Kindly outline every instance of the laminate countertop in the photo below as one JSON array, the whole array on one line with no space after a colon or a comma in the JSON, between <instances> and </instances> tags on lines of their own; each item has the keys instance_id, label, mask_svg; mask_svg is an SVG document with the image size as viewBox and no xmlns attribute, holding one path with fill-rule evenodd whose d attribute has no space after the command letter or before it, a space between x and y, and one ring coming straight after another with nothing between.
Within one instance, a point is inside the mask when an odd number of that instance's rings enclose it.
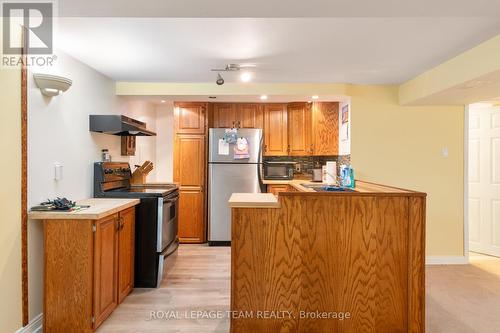
<instances>
[{"instance_id":1,"label":"laminate countertop","mask_svg":"<svg viewBox=\"0 0 500 333\"><path fill-rule=\"evenodd\" d=\"M311 188L306 187L302 185L327 185L319 182L314 182L304 179L295 179L291 180L263 180L264 185L288 185L294 188L296 192L284 192L290 195L378 195L396 195L425 196L425 193L404 189L363 181L357 180L355 188L351 191L345 192L318 192ZM279 197L269 193L233 193L228 202L230 208L280 208Z\"/></svg>"},{"instance_id":2,"label":"laminate countertop","mask_svg":"<svg viewBox=\"0 0 500 333\"><path fill-rule=\"evenodd\" d=\"M353 191L357 193L420 193L415 191L379 184L358 180L356 180L356 185ZM315 185L319 186L322 185L326 186L326 183L318 182L312 182L311 180L303 179L294 179L290 180L263 180L264 185L288 185L293 187L300 192L305 192L326 193L324 192L316 192L314 189L303 186L304 185Z\"/></svg>"},{"instance_id":3,"label":"laminate countertop","mask_svg":"<svg viewBox=\"0 0 500 333\"><path fill-rule=\"evenodd\" d=\"M59 219L72 220L76 219L85 220L96 220L111 215L140 203L140 199L126 199L104 198L90 198L77 201L77 205L88 205L91 207L72 212L58 211L44 211L40 212L36 211L32 211L28 212L28 219L39 220L48 220Z\"/></svg>"}]
</instances>

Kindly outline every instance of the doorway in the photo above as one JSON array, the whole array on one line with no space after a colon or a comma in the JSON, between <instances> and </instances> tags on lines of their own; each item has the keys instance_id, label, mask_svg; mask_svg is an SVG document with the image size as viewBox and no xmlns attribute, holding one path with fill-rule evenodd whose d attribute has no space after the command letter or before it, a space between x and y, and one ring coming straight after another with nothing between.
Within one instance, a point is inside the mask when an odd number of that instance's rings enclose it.
<instances>
[{"instance_id":1,"label":"doorway","mask_svg":"<svg viewBox=\"0 0 500 333\"><path fill-rule=\"evenodd\" d=\"M470 251L493 256L500 257L500 106L487 103L477 103L469 106L468 119L468 138L467 142L468 158L468 202L468 243Z\"/></svg>"}]
</instances>

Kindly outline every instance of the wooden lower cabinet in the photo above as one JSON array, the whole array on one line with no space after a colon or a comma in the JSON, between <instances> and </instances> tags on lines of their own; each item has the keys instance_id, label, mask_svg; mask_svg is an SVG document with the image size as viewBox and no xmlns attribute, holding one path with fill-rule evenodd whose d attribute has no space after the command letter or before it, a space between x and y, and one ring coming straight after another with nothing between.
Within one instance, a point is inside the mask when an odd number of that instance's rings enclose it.
<instances>
[{"instance_id":1,"label":"wooden lower cabinet","mask_svg":"<svg viewBox=\"0 0 500 333\"><path fill-rule=\"evenodd\" d=\"M277 195L281 192L290 192L290 186L285 184L278 184L276 185L267 185L267 192L270 193Z\"/></svg>"},{"instance_id":2,"label":"wooden lower cabinet","mask_svg":"<svg viewBox=\"0 0 500 333\"><path fill-rule=\"evenodd\" d=\"M105 320L118 305L118 290L117 285L118 263L118 215L112 215L101 220L95 221L94 258L94 324L96 328Z\"/></svg>"},{"instance_id":3,"label":"wooden lower cabinet","mask_svg":"<svg viewBox=\"0 0 500 333\"><path fill-rule=\"evenodd\" d=\"M134 285L134 270L135 248L135 209L129 209L122 212L119 222L119 237L118 242L119 246L118 251L118 303L119 305L133 289Z\"/></svg>"},{"instance_id":4,"label":"wooden lower cabinet","mask_svg":"<svg viewBox=\"0 0 500 333\"><path fill-rule=\"evenodd\" d=\"M202 243L206 241L205 220L205 193L197 187L189 188L184 188L181 186L179 193L180 194L179 203L179 240L183 243Z\"/></svg>"},{"instance_id":5,"label":"wooden lower cabinet","mask_svg":"<svg viewBox=\"0 0 500 333\"><path fill-rule=\"evenodd\" d=\"M133 289L134 274L135 228L135 206L97 220L44 220L44 280L44 332L94 332L102 323Z\"/></svg>"}]
</instances>

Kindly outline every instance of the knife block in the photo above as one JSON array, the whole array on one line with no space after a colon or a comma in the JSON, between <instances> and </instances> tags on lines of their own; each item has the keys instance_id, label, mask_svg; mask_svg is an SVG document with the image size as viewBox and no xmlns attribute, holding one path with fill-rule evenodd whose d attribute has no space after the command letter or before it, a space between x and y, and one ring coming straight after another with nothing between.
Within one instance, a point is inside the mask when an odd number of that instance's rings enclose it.
<instances>
[{"instance_id":1,"label":"knife block","mask_svg":"<svg viewBox=\"0 0 500 333\"><path fill-rule=\"evenodd\" d=\"M145 161L142 166L138 167L132 174L132 176L130 182L133 185L142 185L146 183L146 177L153 169L153 163L150 161Z\"/></svg>"}]
</instances>

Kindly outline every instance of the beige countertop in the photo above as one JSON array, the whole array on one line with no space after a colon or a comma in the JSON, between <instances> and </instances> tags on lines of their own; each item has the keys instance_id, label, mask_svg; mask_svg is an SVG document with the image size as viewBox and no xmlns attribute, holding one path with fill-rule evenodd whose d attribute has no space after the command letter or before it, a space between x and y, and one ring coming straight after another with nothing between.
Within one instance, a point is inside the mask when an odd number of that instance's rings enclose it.
<instances>
[{"instance_id":1,"label":"beige countertop","mask_svg":"<svg viewBox=\"0 0 500 333\"><path fill-rule=\"evenodd\" d=\"M414 191L413 191L390 186L382 185L364 181L356 180L354 192L361 193L419 193ZM319 185L327 185L326 183L318 182L313 182L309 180L303 179L293 179L291 180L263 180L263 183L267 185L289 185L293 187L300 192L314 192L319 193L312 189L302 186L302 184Z\"/></svg>"},{"instance_id":2,"label":"beige countertop","mask_svg":"<svg viewBox=\"0 0 500 333\"><path fill-rule=\"evenodd\" d=\"M310 194L333 195L354 195L359 194L364 195L369 194L378 195L383 194L396 195L400 194L421 195L426 195L422 193L404 189L388 186L362 181L356 181L356 186L354 190L349 192L318 192L313 189L302 186L303 184L324 185L328 185L320 182L315 182L305 179L293 179L291 180L263 180L263 183L267 185L288 185L294 188L297 192L292 192L293 195L300 195L300 192L310 195ZM279 208L279 198L273 194L269 193L234 193L229 200L229 206L233 208Z\"/></svg>"},{"instance_id":3,"label":"beige countertop","mask_svg":"<svg viewBox=\"0 0 500 333\"><path fill-rule=\"evenodd\" d=\"M138 199L126 199L104 198L91 198L77 201L77 205L88 205L91 207L72 212L56 211L33 212L33 211L28 212L28 219L39 220L66 219L75 219L96 220L111 215L128 208L139 204L140 200Z\"/></svg>"},{"instance_id":4,"label":"beige countertop","mask_svg":"<svg viewBox=\"0 0 500 333\"><path fill-rule=\"evenodd\" d=\"M274 194L270 193L233 193L230 198L228 202L230 207L234 208L238 207L239 208L278 208L279 206L278 198Z\"/></svg>"}]
</instances>

